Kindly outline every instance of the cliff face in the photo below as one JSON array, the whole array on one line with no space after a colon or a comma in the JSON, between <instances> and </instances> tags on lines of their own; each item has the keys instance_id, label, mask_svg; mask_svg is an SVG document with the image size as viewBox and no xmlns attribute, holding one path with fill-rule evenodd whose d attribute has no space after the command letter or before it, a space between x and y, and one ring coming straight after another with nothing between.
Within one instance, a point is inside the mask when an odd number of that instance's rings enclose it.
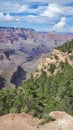
<instances>
[{"instance_id":1,"label":"cliff face","mask_svg":"<svg viewBox=\"0 0 73 130\"><path fill-rule=\"evenodd\" d=\"M48 40L54 42L52 43L58 44L58 42L61 43L59 42L63 43L67 41L72 39L73 37L73 35L71 34L63 34L51 33L47 33L37 32L36 30L28 28L24 29L26 28L9 28L3 27L5 28L1 27L0 28L0 43L4 43L2 42L7 43L11 44L15 42L13 41L26 41L26 43L30 43L28 42L32 43L36 43L38 41L39 42L43 42L44 44L44 42L48 43Z\"/></svg>"},{"instance_id":2,"label":"cliff face","mask_svg":"<svg viewBox=\"0 0 73 130\"><path fill-rule=\"evenodd\" d=\"M41 58L43 54L46 55L44 54L50 53L53 49L54 48L61 45L66 41L71 40L73 37L73 35L63 34L49 33L45 33L37 32L37 31L33 29L13 28L1 28L0 26L0 76L5 79L5 83L6 83L8 87L10 84L11 75L15 72L18 66L21 66L24 71L26 71L26 78L27 80L30 76L32 72L33 74L36 70L37 66L41 61L42 58ZM8 78L6 78L6 76L3 75L7 75ZM10 74L10 78L9 76Z\"/></svg>"},{"instance_id":3,"label":"cliff face","mask_svg":"<svg viewBox=\"0 0 73 130\"><path fill-rule=\"evenodd\" d=\"M45 124L42 126L39 125L39 124L41 120L39 120L39 119L28 115L24 113L18 114L10 114L3 116L0 117L0 130L18 130L16 129L21 130L30 130L28 129L33 130L73 130L73 117L72 117L66 113L65 112L55 111L56 112L51 112L50 115L56 119L55 121L51 122L49 122Z\"/></svg>"}]
</instances>

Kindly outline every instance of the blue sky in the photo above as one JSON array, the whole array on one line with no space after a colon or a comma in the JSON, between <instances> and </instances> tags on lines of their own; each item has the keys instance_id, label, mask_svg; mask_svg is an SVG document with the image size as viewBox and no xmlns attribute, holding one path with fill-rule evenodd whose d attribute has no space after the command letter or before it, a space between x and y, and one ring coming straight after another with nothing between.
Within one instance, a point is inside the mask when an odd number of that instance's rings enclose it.
<instances>
[{"instance_id":1,"label":"blue sky","mask_svg":"<svg viewBox=\"0 0 73 130\"><path fill-rule=\"evenodd\" d=\"M14 27L31 28L36 29L38 31L49 31L47 32L53 31L62 32L73 33L73 0L41 0L0 0L0 26L7 27Z\"/></svg>"}]
</instances>

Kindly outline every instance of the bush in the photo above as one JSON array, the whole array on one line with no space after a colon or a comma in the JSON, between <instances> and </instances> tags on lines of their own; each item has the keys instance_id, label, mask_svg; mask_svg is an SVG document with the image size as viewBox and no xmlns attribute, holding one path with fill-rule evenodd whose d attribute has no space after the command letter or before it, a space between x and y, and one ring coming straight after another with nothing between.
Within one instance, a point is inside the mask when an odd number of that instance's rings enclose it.
<instances>
[{"instance_id":1,"label":"bush","mask_svg":"<svg viewBox=\"0 0 73 130\"><path fill-rule=\"evenodd\" d=\"M45 125L43 124L47 123L51 121L55 121L56 120L47 114L43 115L44 120L43 118L39 124L40 125Z\"/></svg>"},{"instance_id":2,"label":"bush","mask_svg":"<svg viewBox=\"0 0 73 130\"><path fill-rule=\"evenodd\" d=\"M56 69L56 68L55 64L50 64L50 66L49 70L51 74L53 74L55 69Z\"/></svg>"}]
</instances>

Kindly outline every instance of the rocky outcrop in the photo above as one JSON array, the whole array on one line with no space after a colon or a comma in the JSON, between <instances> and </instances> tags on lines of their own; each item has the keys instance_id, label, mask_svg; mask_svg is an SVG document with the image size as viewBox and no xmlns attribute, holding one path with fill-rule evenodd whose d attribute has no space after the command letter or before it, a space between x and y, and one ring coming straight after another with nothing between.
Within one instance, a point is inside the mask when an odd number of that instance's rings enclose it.
<instances>
[{"instance_id":1,"label":"rocky outcrop","mask_svg":"<svg viewBox=\"0 0 73 130\"><path fill-rule=\"evenodd\" d=\"M34 76L37 77L35 76L40 76L41 73L43 69L44 73L45 71L47 75L53 75L51 74L55 75L56 73L61 71L61 63L65 63L66 61L69 65L73 66L73 59L72 61L70 57L73 55L73 53L70 53L70 55L66 53L63 53L62 51L55 49L54 49L51 54L49 54L46 56L45 57L39 65L38 64L37 70Z\"/></svg>"},{"instance_id":2,"label":"rocky outcrop","mask_svg":"<svg viewBox=\"0 0 73 130\"><path fill-rule=\"evenodd\" d=\"M2 116L0 116L0 130L73 130L73 117L72 117L66 113L64 112L55 111L55 112L50 113L50 115L56 119L55 121L51 122L49 122L45 124L42 126L39 125L39 124L41 120L40 120L37 118L31 116L24 113L18 114L10 114Z\"/></svg>"},{"instance_id":3,"label":"rocky outcrop","mask_svg":"<svg viewBox=\"0 0 73 130\"><path fill-rule=\"evenodd\" d=\"M56 112L52 112L51 111L50 116L56 119L55 123L58 125L59 125L60 129L61 130L72 130L73 128L73 117L72 117L68 114L64 112L60 111L62 112L58 111L54 111Z\"/></svg>"}]
</instances>

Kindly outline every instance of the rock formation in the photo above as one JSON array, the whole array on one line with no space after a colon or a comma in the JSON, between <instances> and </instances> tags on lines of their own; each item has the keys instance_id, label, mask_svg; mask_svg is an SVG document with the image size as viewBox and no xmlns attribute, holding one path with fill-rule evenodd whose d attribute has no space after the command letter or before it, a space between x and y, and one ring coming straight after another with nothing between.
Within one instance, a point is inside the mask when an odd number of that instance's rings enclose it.
<instances>
[{"instance_id":1,"label":"rock formation","mask_svg":"<svg viewBox=\"0 0 73 130\"><path fill-rule=\"evenodd\" d=\"M39 124L41 120L40 120L37 118L31 116L24 113L18 114L10 114L2 116L0 116L0 130L73 130L73 117L72 117L66 113L61 111L55 111L50 113L51 117L53 117L57 120L50 122L49 122L41 126Z\"/></svg>"}]
</instances>

